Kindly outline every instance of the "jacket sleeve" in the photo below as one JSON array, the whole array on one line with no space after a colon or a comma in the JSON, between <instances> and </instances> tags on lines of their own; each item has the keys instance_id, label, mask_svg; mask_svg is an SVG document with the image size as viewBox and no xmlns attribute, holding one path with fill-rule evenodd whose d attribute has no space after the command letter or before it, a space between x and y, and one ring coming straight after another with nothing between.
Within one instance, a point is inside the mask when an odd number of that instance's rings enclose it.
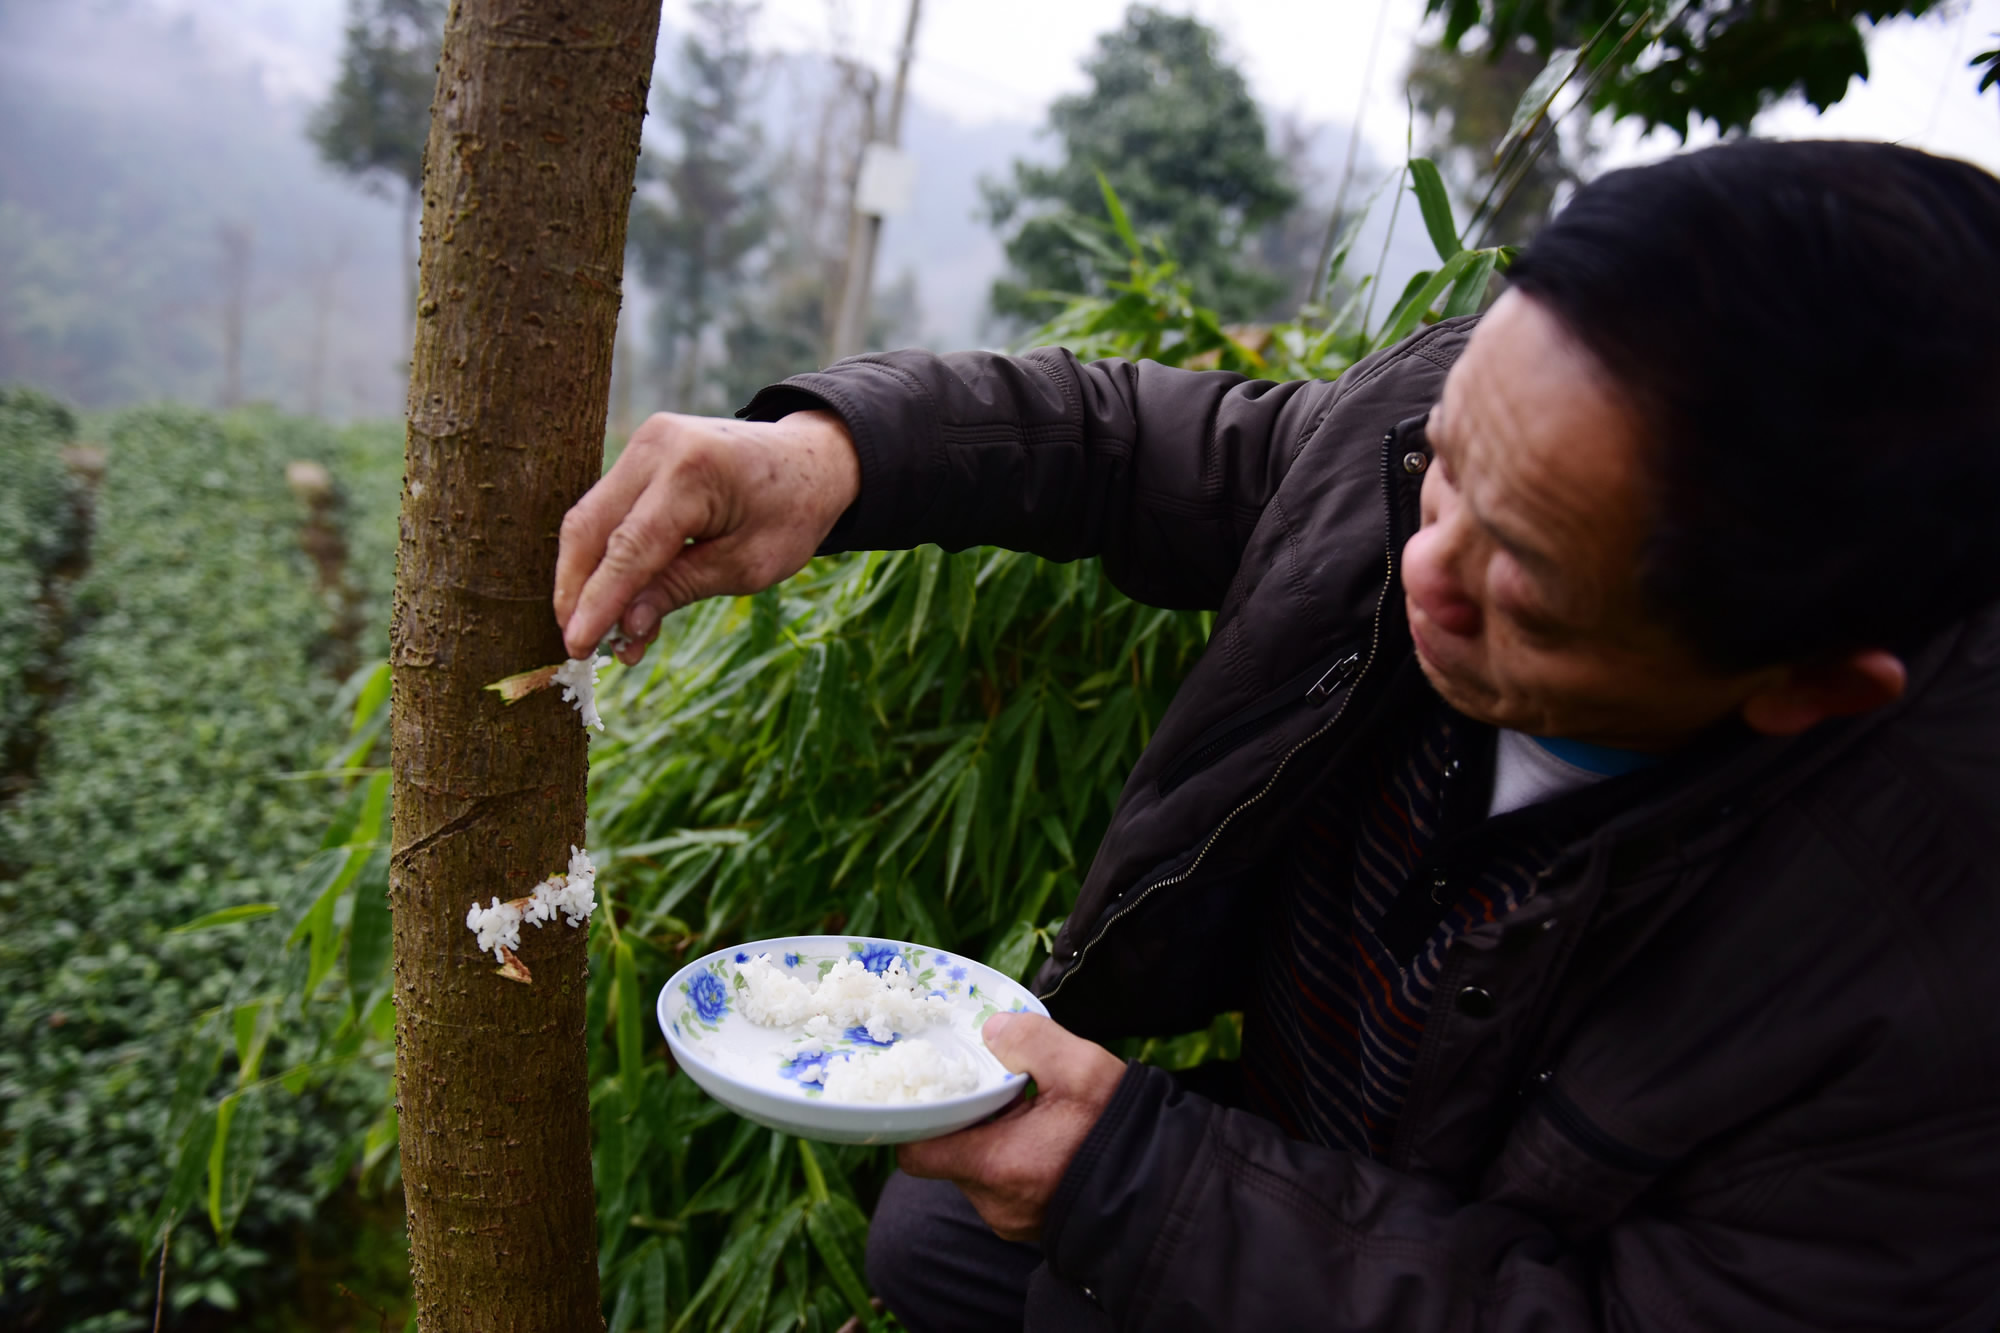
<instances>
[{"instance_id":1,"label":"jacket sleeve","mask_svg":"<svg viewBox=\"0 0 2000 1333\"><path fill-rule=\"evenodd\" d=\"M1043 348L1018 358L976 351L940 355L911 350L849 359L762 391L739 415L767 421L804 407L824 405L842 418L854 440L863 475L860 494L821 550L903 549L928 542L953 551L990 544L1061 560L1100 555L1114 584L1139 601L1176 608L1219 607L1256 521L1339 384L1253 381L1232 373L1190 371L1113 359L1084 365L1060 348Z\"/></svg>"},{"instance_id":2,"label":"jacket sleeve","mask_svg":"<svg viewBox=\"0 0 2000 1333\"><path fill-rule=\"evenodd\" d=\"M1134 1064L1062 1180L1045 1219L1042 1243L1050 1268L1091 1295L1120 1328L1153 1330L1240 1329L1397 1330L1401 1333L1470 1329L1549 1332L1605 1328L1597 1312L1608 1293L1571 1248L1527 1214L1497 1205L1462 1202L1444 1187L1345 1152L1287 1139L1269 1121L1194 1096L1159 1069Z\"/></svg>"}]
</instances>

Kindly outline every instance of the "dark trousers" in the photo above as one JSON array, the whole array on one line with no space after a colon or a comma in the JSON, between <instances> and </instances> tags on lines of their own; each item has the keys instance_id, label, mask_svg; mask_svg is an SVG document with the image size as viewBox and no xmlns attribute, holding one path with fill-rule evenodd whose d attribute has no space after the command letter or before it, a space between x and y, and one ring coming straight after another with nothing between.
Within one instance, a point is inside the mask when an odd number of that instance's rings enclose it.
<instances>
[{"instance_id":1,"label":"dark trousers","mask_svg":"<svg viewBox=\"0 0 2000 1333\"><path fill-rule=\"evenodd\" d=\"M896 1172L885 1187L869 1228L866 1269L872 1289L911 1333L1098 1333L1114 1327L1108 1317L1082 1289L1050 1272L1036 1246L1002 1240L990 1230L956 1186L948 1182L918 1179Z\"/></svg>"}]
</instances>

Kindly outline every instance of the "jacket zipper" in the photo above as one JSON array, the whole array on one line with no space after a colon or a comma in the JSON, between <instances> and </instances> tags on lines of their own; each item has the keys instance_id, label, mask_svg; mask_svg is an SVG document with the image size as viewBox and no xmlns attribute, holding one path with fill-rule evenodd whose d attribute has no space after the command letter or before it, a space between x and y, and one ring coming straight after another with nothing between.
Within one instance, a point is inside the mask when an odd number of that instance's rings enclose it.
<instances>
[{"instance_id":1,"label":"jacket zipper","mask_svg":"<svg viewBox=\"0 0 2000 1333\"><path fill-rule=\"evenodd\" d=\"M1575 1104L1551 1085L1542 1092L1542 1109L1552 1125L1586 1155L1617 1169L1648 1176L1658 1175L1674 1164L1674 1160L1643 1152L1615 1138L1587 1118Z\"/></svg>"},{"instance_id":2,"label":"jacket zipper","mask_svg":"<svg viewBox=\"0 0 2000 1333\"><path fill-rule=\"evenodd\" d=\"M1202 735L1194 746L1158 779L1155 786L1161 795L1168 794L1217 761L1275 724L1271 716L1301 706L1323 704L1348 678L1362 660L1360 651L1343 651L1328 662L1325 658L1264 700L1250 706ZM1309 678L1312 684L1301 693L1298 681Z\"/></svg>"},{"instance_id":3,"label":"jacket zipper","mask_svg":"<svg viewBox=\"0 0 2000 1333\"><path fill-rule=\"evenodd\" d=\"M1103 921L1090 941L1077 950L1076 960L1043 999L1054 998L1072 976L1080 971L1090 948L1102 939L1114 922L1134 910L1158 890L1182 883L1197 870L1209 851L1234 819L1270 794L1293 756L1337 725L1379 653L1382 619L1395 578L1394 514L1389 461L1395 434L1393 429L1383 439L1381 465L1386 575L1374 615L1367 654L1336 710L1320 726L1292 746L1280 760L1263 786L1224 816L1203 843L1191 862L1181 871L1148 885L1131 896L1131 901Z\"/></svg>"}]
</instances>

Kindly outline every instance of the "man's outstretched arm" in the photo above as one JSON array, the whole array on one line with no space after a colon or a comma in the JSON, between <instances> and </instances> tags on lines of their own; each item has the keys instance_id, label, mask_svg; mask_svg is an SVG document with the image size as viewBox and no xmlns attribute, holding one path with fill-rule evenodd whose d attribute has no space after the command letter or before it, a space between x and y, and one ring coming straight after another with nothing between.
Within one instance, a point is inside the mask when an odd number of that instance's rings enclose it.
<instances>
[{"instance_id":1,"label":"man's outstretched arm","mask_svg":"<svg viewBox=\"0 0 2000 1333\"><path fill-rule=\"evenodd\" d=\"M741 423L677 416L654 417L565 523L554 607L572 654L585 653L615 622L643 643L663 615L701 597L755 591L795 572L815 550L899 549L932 541L952 551L989 543L1063 560L1100 554L1114 582L1140 600L1183 608L1219 605L1250 532L1304 438L1309 418L1338 386L1307 383L1275 385L1221 372L1193 372L1115 360L1083 365L1058 348L1021 356L907 351L854 359L766 390L750 404Z\"/></svg>"}]
</instances>

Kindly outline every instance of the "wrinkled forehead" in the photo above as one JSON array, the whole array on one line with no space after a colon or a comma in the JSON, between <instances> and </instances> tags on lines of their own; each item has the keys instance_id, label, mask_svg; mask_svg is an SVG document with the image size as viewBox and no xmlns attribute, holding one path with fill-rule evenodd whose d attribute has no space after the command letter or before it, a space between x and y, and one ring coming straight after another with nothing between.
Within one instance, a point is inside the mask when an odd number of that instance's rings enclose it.
<instances>
[{"instance_id":1,"label":"wrinkled forehead","mask_svg":"<svg viewBox=\"0 0 2000 1333\"><path fill-rule=\"evenodd\" d=\"M1428 422L1429 441L1467 503L1485 520L1518 535L1560 568L1586 575L1594 582L1633 572L1650 508L1640 422L1629 401L1595 359L1545 309L1517 293L1507 293L1482 322L1448 376L1445 389Z\"/></svg>"}]
</instances>

